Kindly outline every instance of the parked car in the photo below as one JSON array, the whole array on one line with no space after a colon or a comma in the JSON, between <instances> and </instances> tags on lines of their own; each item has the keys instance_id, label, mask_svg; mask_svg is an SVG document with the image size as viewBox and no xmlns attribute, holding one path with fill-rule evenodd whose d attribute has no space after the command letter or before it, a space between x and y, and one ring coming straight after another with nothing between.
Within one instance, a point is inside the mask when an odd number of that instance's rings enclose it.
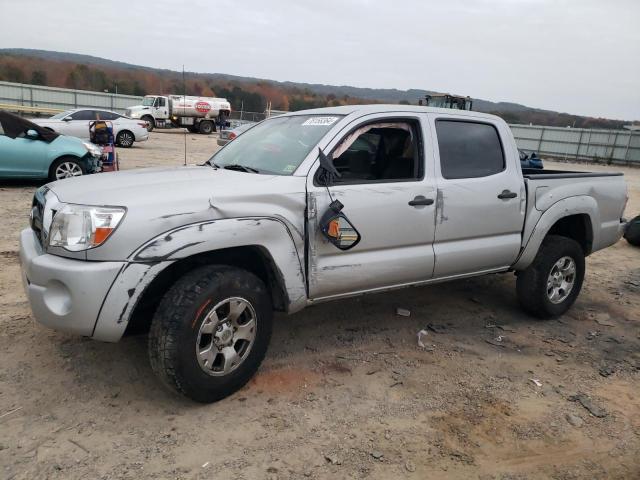
<instances>
[{"instance_id":1,"label":"parked car","mask_svg":"<svg viewBox=\"0 0 640 480\"><path fill-rule=\"evenodd\" d=\"M537 156L536 152L527 152L521 149L518 149L521 165L522 169L523 168L543 169L543 163L541 159Z\"/></svg>"},{"instance_id":2,"label":"parked car","mask_svg":"<svg viewBox=\"0 0 640 480\"><path fill-rule=\"evenodd\" d=\"M220 147L225 145L255 125L255 123L245 123L233 129L229 130L223 130L221 131L217 140L217 143Z\"/></svg>"},{"instance_id":3,"label":"parked car","mask_svg":"<svg viewBox=\"0 0 640 480\"><path fill-rule=\"evenodd\" d=\"M97 120L104 120L113 123L116 144L121 147L129 148L136 142L146 141L149 136L146 122L142 120L134 120L121 115L117 113L106 110L88 109L75 109L59 113L47 119L35 119L34 122L43 127L62 134L77 137L82 139L89 140L89 131L90 123Z\"/></svg>"},{"instance_id":4,"label":"parked car","mask_svg":"<svg viewBox=\"0 0 640 480\"><path fill-rule=\"evenodd\" d=\"M23 118L0 110L0 178L7 179L42 179L57 180L74 176L78 176L99 171L100 163L101 149L97 146L74 137L63 136L47 130Z\"/></svg>"},{"instance_id":5,"label":"parked car","mask_svg":"<svg viewBox=\"0 0 640 480\"><path fill-rule=\"evenodd\" d=\"M477 112L394 105L352 105L291 113L264 120L221 149L203 166L127 171L48 184L34 194L32 226L21 233L20 255L27 293L35 319L50 327L105 341L117 341L128 331L150 327L148 347L152 368L165 384L199 402L213 402L238 390L257 371L269 344L274 310L292 313L319 302L387 290L501 272L516 273L516 294L524 311L541 318L557 317L568 311L580 292L585 272L585 257L620 240L626 223L621 217L628 197L623 174L562 171L521 172L517 148L509 126L499 117Z\"/></svg>"}]
</instances>

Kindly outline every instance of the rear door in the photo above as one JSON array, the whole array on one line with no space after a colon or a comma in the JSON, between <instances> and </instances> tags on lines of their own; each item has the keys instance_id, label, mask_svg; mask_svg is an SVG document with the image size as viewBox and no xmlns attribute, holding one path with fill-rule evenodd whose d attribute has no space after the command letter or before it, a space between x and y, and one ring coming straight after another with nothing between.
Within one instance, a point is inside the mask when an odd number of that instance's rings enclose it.
<instances>
[{"instance_id":1,"label":"rear door","mask_svg":"<svg viewBox=\"0 0 640 480\"><path fill-rule=\"evenodd\" d=\"M434 143L437 181L437 207L434 251L436 258L434 277L445 277L484 271L498 270L513 264L520 251L525 212L525 199L524 184L518 164L518 154L512 141L502 141L511 138L505 122L494 122L480 117L440 114L429 114L433 133L437 139Z\"/></svg>"},{"instance_id":2,"label":"rear door","mask_svg":"<svg viewBox=\"0 0 640 480\"><path fill-rule=\"evenodd\" d=\"M71 121L68 121L64 131L60 130L60 132L70 136L74 136L83 139L88 140L90 136L89 130L89 126L92 121L96 120L96 112L93 110L80 110L71 114Z\"/></svg>"},{"instance_id":3,"label":"rear door","mask_svg":"<svg viewBox=\"0 0 640 480\"><path fill-rule=\"evenodd\" d=\"M308 223L309 241L308 264L310 297L314 299L402 285L427 280L432 277L434 262L435 179L432 169L431 148L425 149L431 143L428 124L418 116L394 115L371 115L350 124L330 143L326 151L332 153L335 165L343 176L327 189L319 184L315 174L309 174L307 185L310 217ZM360 242L350 250L342 251L327 241L319 230L318 221L328 207L332 196L344 205L343 212L361 236Z\"/></svg>"}]
</instances>

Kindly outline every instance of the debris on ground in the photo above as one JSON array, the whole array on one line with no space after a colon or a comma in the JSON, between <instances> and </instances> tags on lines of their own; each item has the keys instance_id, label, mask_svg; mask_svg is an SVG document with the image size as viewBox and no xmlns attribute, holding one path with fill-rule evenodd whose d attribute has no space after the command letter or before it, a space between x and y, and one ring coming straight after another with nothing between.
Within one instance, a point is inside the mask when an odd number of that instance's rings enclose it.
<instances>
[{"instance_id":1,"label":"debris on ground","mask_svg":"<svg viewBox=\"0 0 640 480\"><path fill-rule=\"evenodd\" d=\"M566 413L565 418L569 424L570 424L575 427L579 428L583 425L584 421L581 417L572 413Z\"/></svg>"},{"instance_id":2,"label":"debris on ground","mask_svg":"<svg viewBox=\"0 0 640 480\"><path fill-rule=\"evenodd\" d=\"M428 333L427 331L423 329L424 330L420 330L417 335L418 337L418 346L421 348L426 348L426 347L422 340L423 338L424 337L428 335Z\"/></svg>"},{"instance_id":3,"label":"debris on ground","mask_svg":"<svg viewBox=\"0 0 640 480\"><path fill-rule=\"evenodd\" d=\"M576 401L579 403L594 416L600 418L606 417L608 413L604 409L593 403L593 402L589 396L583 393L579 393L571 396L569 398L570 401Z\"/></svg>"},{"instance_id":4,"label":"debris on ground","mask_svg":"<svg viewBox=\"0 0 640 480\"><path fill-rule=\"evenodd\" d=\"M397 309L396 307L396 314L399 316L410 317L411 313L412 312L408 309L398 307Z\"/></svg>"},{"instance_id":5,"label":"debris on ground","mask_svg":"<svg viewBox=\"0 0 640 480\"><path fill-rule=\"evenodd\" d=\"M416 469L415 465L411 461L407 461L406 463L405 461L405 469L409 472L413 473Z\"/></svg>"},{"instance_id":6,"label":"debris on ground","mask_svg":"<svg viewBox=\"0 0 640 480\"><path fill-rule=\"evenodd\" d=\"M542 383L537 379L533 378L528 379L538 387L542 387Z\"/></svg>"}]
</instances>

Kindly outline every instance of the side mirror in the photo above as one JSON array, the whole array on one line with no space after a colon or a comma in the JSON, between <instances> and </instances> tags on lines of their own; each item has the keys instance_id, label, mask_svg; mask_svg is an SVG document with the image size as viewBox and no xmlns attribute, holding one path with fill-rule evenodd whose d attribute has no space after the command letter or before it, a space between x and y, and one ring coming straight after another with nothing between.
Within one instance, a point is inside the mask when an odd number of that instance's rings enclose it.
<instances>
[{"instance_id":1,"label":"side mirror","mask_svg":"<svg viewBox=\"0 0 640 480\"><path fill-rule=\"evenodd\" d=\"M343 206L339 201L335 200L330 206L329 210L327 210L320 220L320 227L323 234L334 246L341 250L347 250L357 245L361 238L359 233L344 214L340 212Z\"/></svg>"},{"instance_id":2,"label":"side mirror","mask_svg":"<svg viewBox=\"0 0 640 480\"><path fill-rule=\"evenodd\" d=\"M26 137L32 140L35 140L39 138L39 135L37 131L33 129L29 129L26 133Z\"/></svg>"},{"instance_id":3,"label":"side mirror","mask_svg":"<svg viewBox=\"0 0 640 480\"><path fill-rule=\"evenodd\" d=\"M71 121L73 119L69 116L65 117L62 120L62 121L67 122Z\"/></svg>"}]
</instances>

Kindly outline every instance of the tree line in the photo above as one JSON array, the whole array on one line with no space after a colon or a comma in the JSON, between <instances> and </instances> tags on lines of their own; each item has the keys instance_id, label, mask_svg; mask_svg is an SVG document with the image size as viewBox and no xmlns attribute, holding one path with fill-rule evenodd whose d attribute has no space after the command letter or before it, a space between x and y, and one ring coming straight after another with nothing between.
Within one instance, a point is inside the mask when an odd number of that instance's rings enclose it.
<instances>
[{"instance_id":1,"label":"tree line","mask_svg":"<svg viewBox=\"0 0 640 480\"><path fill-rule=\"evenodd\" d=\"M0 54L0 80L21 83L142 96L146 94L182 94L202 96L216 96L226 98L235 110L262 112L270 105L273 110L295 111L312 108L370 103L375 101L345 95L323 94L305 88L277 85L271 82L259 80L223 80L207 74L188 74L185 79L177 72L138 68L83 64L73 62L10 54ZM627 122L614 120L532 110L503 112L497 111L488 112L502 117L509 123L514 123L583 128L621 128ZM401 104L418 104L417 98L412 101L402 100Z\"/></svg>"}]
</instances>

